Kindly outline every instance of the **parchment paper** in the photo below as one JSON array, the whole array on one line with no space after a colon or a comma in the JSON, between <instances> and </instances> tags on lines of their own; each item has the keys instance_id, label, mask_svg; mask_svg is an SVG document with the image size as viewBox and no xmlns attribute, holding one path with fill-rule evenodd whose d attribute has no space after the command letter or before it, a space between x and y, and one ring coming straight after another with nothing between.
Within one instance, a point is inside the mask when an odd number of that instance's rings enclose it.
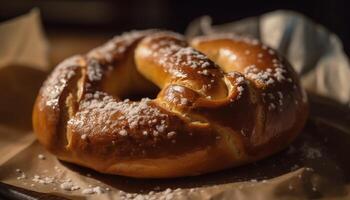
<instances>
[{"instance_id":1,"label":"parchment paper","mask_svg":"<svg viewBox=\"0 0 350 200\"><path fill-rule=\"evenodd\" d=\"M211 26L209 17L203 17L192 22L186 32L187 37L203 34L212 34L218 32L232 32L248 34L259 38L289 58L295 68L301 75L303 84L311 95L311 116L301 136L286 150L267 159L248 165L201 176L157 180L133 179L124 177L100 174L91 170L59 161L49 153L36 141L31 129L31 112L33 101L42 82L51 68L48 56L48 44L41 29L39 13L36 9L26 15L0 25L0 106L0 181L12 185L34 191L53 194L63 197L77 199L264 199L268 200L279 199L350 199L350 159L348 155L350 143L350 115L347 106L339 106L333 102L348 104L350 97L350 87L349 80L350 74L348 58L344 54L340 41L335 35L301 15L288 11L278 11L228 24ZM324 96L333 100L321 98L316 95Z\"/></svg>"}]
</instances>

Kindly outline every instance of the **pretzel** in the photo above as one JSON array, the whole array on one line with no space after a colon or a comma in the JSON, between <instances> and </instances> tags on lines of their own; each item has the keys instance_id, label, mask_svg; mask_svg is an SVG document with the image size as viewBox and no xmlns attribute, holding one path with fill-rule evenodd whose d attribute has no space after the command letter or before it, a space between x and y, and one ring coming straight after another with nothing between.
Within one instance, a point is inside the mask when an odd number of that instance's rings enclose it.
<instances>
[{"instance_id":1,"label":"pretzel","mask_svg":"<svg viewBox=\"0 0 350 200\"><path fill-rule=\"evenodd\" d=\"M143 178L162 178L199 175L256 161L280 151L293 141L303 127L308 113L307 97L301 87L297 76L288 62L279 56L276 51L253 39L232 35L221 35L197 37L188 43L183 36L172 32L151 30L126 33L83 55L74 56L65 60L57 66L42 86L35 103L33 113L33 127L39 141L51 152L62 160L78 164L104 173ZM136 95L147 96L160 90L156 98L127 99Z\"/></svg>"}]
</instances>

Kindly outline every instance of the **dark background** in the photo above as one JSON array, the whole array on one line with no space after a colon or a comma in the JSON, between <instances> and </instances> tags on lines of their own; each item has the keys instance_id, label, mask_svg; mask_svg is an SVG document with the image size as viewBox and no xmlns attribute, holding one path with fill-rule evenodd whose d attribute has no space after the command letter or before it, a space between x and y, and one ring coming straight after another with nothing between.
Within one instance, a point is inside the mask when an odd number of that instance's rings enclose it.
<instances>
[{"instance_id":1,"label":"dark background","mask_svg":"<svg viewBox=\"0 0 350 200\"><path fill-rule=\"evenodd\" d=\"M275 0L266 0L254 1L250 0L228 1L217 0L213 1L205 1L157 0L117 0L113 1L93 0L76 0L72 1L60 0L55 1L51 0L32 1L30 0L12 0L8 1L1 1L0 12L0 22L27 12L34 7L39 7L42 13L44 23L46 30L72 30L92 32L101 32L108 33L112 35L132 29L157 28L165 28L181 32L183 32L190 21L203 15L210 15L213 19L213 24L219 24L232 21L251 16L259 15L271 11L279 9L287 9L300 12L317 22L325 26L330 30L338 35L344 43L344 47L348 55L350 54L350 12L345 0L341 1L321 0L317 1Z\"/></svg>"}]
</instances>

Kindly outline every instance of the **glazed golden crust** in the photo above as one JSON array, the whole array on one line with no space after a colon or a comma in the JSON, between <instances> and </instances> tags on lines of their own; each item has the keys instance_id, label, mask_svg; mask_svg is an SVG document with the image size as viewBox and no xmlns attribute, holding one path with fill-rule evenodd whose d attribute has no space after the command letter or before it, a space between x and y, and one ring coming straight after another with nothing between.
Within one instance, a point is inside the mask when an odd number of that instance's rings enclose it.
<instances>
[{"instance_id":1,"label":"glazed golden crust","mask_svg":"<svg viewBox=\"0 0 350 200\"><path fill-rule=\"evenodd\" d=\"M136 177L160 178L196 175L239 165L260 159L280 150L293 140L305 123L307 115L307 101L296 75L288 63L277 55L273 50L253 40L231 36L203 37L192 40L190 46L182 36L171 32L149 30L129 33L118 37L84 55L75 56L64 61L54 70L43 86L37 98L33 113L33 126L39 140L42 144L61 159L95 169L101 172ZM131 101L123 98L135 94L146 94L157 90L156 85L161 89L156 98Z\"/></svg>"}]
</instances>

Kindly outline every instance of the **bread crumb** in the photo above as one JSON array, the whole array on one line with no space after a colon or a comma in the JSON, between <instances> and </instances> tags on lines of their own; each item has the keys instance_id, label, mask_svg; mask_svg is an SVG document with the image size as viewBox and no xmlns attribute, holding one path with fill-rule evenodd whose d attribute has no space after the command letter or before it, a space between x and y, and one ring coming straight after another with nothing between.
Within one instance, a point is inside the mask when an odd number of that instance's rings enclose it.
<instances>
[{"instance_id":1,"label":"bread crumb","mask_svg":"<svg viewBox=\"0 0 350 200\"><path fill-rule=\"evenodd\" d=\"M86 134L82 134L81 137L81 139L85 140L87 137L87 135Z\"/></svg>"},{"instance_id":2,"label":"bread crumb","mask_svg":"<svg viewBox=\"0 0 350 200\"><path fill-rule=\"evenodd\" d=\"M38 157L39 159L44 160L47 158L42 154L39 154Z\"/></svg>"}]
</instances>

